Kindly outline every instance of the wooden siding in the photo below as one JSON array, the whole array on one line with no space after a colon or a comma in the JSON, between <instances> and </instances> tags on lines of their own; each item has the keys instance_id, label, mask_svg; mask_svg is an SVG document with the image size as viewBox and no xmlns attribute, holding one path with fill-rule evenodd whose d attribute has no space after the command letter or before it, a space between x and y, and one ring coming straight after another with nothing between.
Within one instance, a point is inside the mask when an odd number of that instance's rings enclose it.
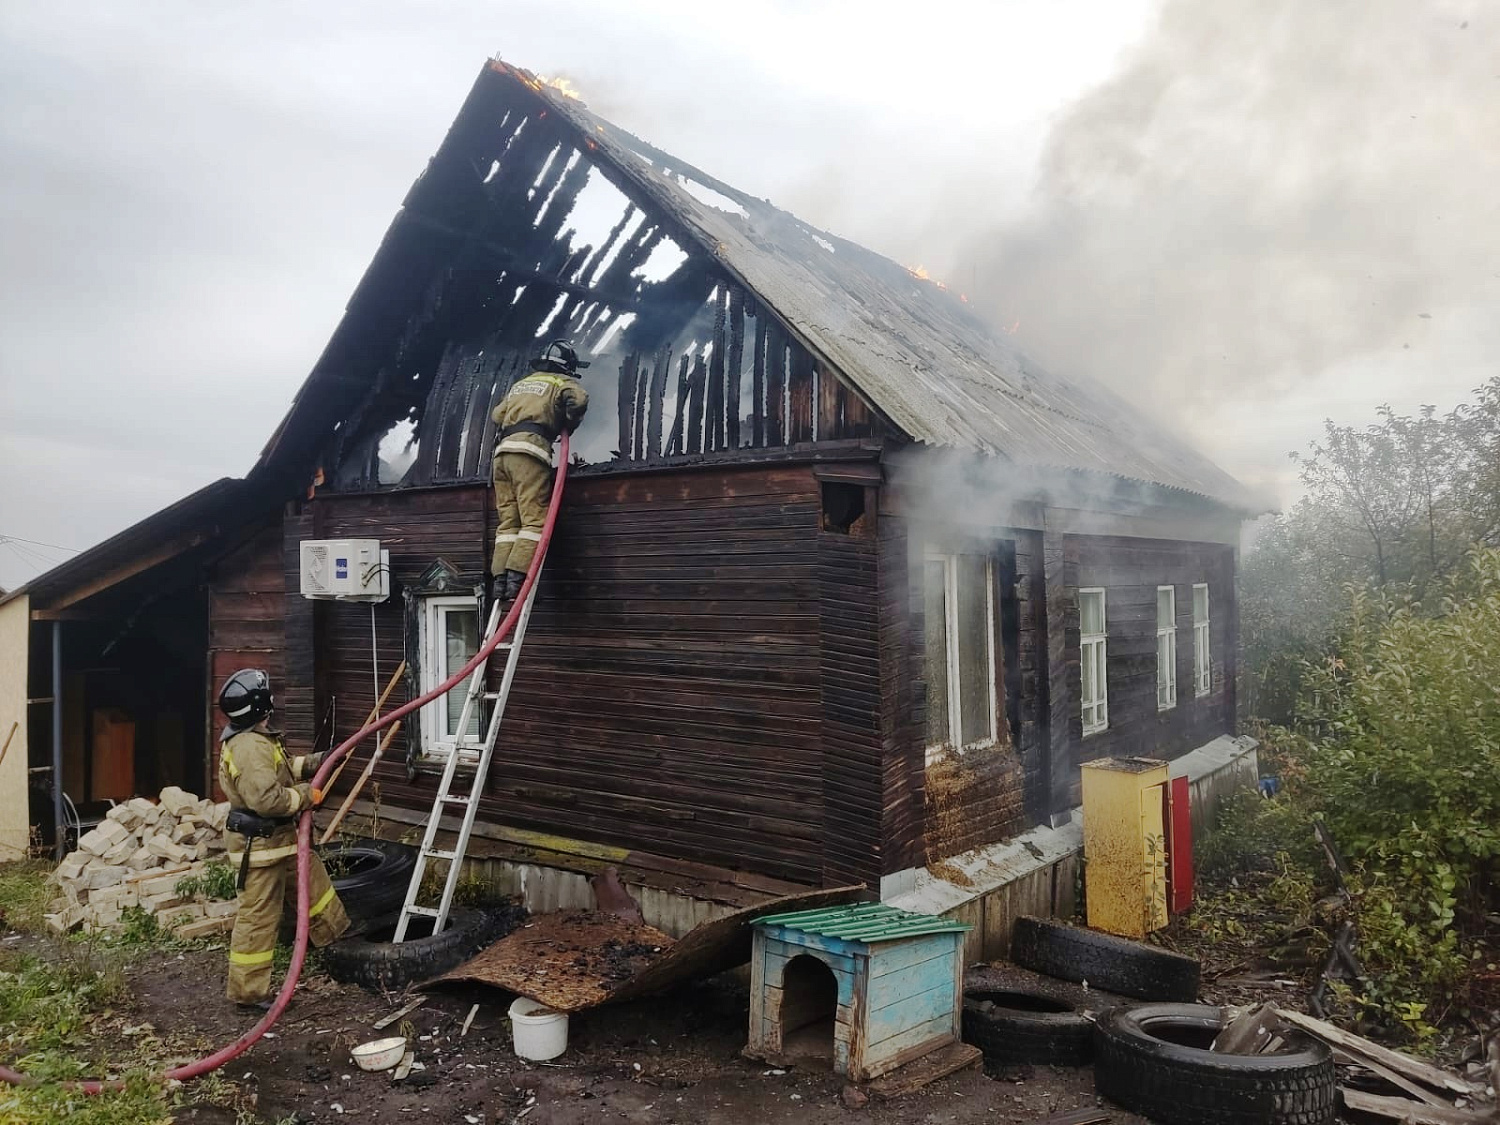
<instances>
[{"instance_id":1,"label":"wooden siding","mask_svg":"<svg viewBox=\"0 0 1500 1125\"><path fill-rule=\"evenodd\" d=\"M806 465L579 477L570 483L481 812L481 820L804 881L877 877L881 809L878 663L875 652L876 553L873 539L819 532L819 485ZM390 550L395 589L411 583L439 556L467 577L481 576L494 520L488 489L450 488L317 498L287 521L289 576L292 540L307 529L311 509L322 537L373 536ZM369 606L320 603L316 662L337 698L340 734L346 734L373 702ZM380 801L426 812L433 780L407 779L404 734L377 771ZM404 608L397 597L375 609L381 679L402 659Z\"/></svg>"},{"instance_id":2,"label":"wooden siding","mask_svg":"<svg viewBox=\"0 0 1500 1125\"><path fill-rule=\"evenodd\" d=\"M825 842L824 882L831 886L860 880L877 887L883 870L881 850L887 817L885 807L881 697L878 547L869 521L863 522L852 535L823 531L818 538L823 794Z\"/></svg>"},{"instance_id":3,"label":"wooden siding","mask_svg":"<svg viewBox=\"0 0 1500 1125\"><path fill-rule=\"evenodd\" d=\"M879 628L880 647L881 727L885 821L882 849L882 875L906 870L923 862L922 827L925 797L924 754L914 706L914 683L911 674L917 644L912 629L907 522L882 512L877 527L880 575Z\"/></svg>"},{"instance_id":4,"label":"wooden siding","mask_svg":"<svg viewBox=\"0 0 1500 1125\"><path fill-rule=\"evenodd\" d=\"M216 785L219 737L225 718L216 706L219 689L228 676L244 667L264 668L270 675L278 706L277 722L286 723L284 685L286 670L286 586L282 556L282 527L274 522L245 543L219 560L209 571L208 644L204 670L207 680L207 697L208 785Z\"/></svg>"},{"instance_id":5,"label":"wooden siding","mask_svg":"<svg viewBox=\"0 0 1500 1125\"><path fill-rule=\"evenodd\" d=\"M1080 802L1080 763L1097 758L1140 755L1173 758L1235 729L1235 624L1234 550L1224 545L1117 537L1061 537L1061 596L1049 598L1049 612L1056 606L1061 622L1053 620L1053 655L1060 663L1060 677L1054 679L1054 752L1062 735L1062 754L1052 761L1054 808L1070 807ZM1107 651L1108 729L1083 738L1080 708L1078 588L1101 587L1107 590ZM1164 712L1157 708L1156 587L1171 584L1176 587L1178 705ZM1192 584L1203 582L1210 585L1210 644L1212 688L1206 696L1196 696L1193 686Z\"/></svg>"}]
</instances>

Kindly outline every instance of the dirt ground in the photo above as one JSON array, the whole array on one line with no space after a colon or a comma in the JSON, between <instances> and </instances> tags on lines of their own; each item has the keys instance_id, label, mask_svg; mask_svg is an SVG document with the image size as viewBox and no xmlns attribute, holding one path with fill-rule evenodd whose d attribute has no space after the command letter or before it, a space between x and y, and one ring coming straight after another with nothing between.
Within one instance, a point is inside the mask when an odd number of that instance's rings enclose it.
<instances>
[{"instance_id":1,"label":"dirt ground","mask_svg":"<svg viewBox=\"0 0 1500 1125\"><path fill-rule=\"evenodd\" d=\"M840 1098L845 1084L827 1070L780 1070L741 1058L748 1016L748 989L734 973L682 988L661 998L600 1008L571 1017L569 1051L553 1064L529 1064L515 1057L505 1012L511 996L483 987L443 987L409 1018L421 1069L399 1086L388 1075L362 1073L349 1060L348 1047L398 1030L374 1031L372 1022L398 1009L407 998L375 996L313 972L300 987L292 1006L269 1037L226 1068L226 1076L253 1092L260 1121L339 1122L570 1125L611 1121L719 1125L867 1121L897 1125L935 1125L950 1122L1029 1123L1059 1112L1099 1106L1089 1069L1032 1068L989 1076L976 1067L889 1102L874 1100L861 1109L848 1109ZM129 975L136 996L131 1017L211 1045L227 1042L250 1022L222 997L223 952L191 952L182 954L143 953ZM206 1106L181 1110L179 1120L207 1125L237 1125L232 1111ZM466 1038L458 1034L472 1004L481 1005ZM1117 1111L1114 1125L1145 1125L1143 1118Z\"/></svg>"}]
</instances>

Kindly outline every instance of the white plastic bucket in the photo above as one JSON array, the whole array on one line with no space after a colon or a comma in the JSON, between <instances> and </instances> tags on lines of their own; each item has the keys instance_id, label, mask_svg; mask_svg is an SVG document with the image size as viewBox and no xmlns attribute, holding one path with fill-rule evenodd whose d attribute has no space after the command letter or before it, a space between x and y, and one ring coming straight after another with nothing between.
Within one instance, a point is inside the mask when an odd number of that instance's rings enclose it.
<instances>
[{"instance_id":1,"label":"white plastic bucket","mask_svg":"<svg viewBox=\"0 0 1500 1125\"><path fill-rule=\"evenodd\" d=\"M561 1055L567 1049L568 1031L568 1015L549 1008L529 998L519 997L510 1005L509 1014L512 1023L514 1050L519 1057L535 1061L546 1061Z\"/></svg>"}]
</instances>

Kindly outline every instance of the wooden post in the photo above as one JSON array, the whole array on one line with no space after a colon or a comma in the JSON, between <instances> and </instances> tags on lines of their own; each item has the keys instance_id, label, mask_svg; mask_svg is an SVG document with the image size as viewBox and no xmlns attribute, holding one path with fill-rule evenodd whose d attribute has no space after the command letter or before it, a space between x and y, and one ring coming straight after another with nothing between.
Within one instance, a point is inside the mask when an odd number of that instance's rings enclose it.
<instances>
[{"instance_id":1,"label":"wooden post","mask_svg":"<svg viewBox=\"0 0 1500 1125\"><path fill-rule=\"evenodd\" d=\"M741 441L741 373L743 358L745 319L744 314L744 292L736 286L731 292L729 314L729 343L727 381L725 393L726 417L726 447L732 449L739 448Z\"/></svg>"},{"instance_id":2,"label":"wooden post","mask_svg":"<svg viewBox=\"0 0 1500 1125\"><path fill-rule=\"evenodd\" d=\"M784 412L786 357L786 336L778 324L772 324L768 335L766 423L766 446L779 446L786 442L786 429L784 425Z\"/></svg>"},{"instance_id":3,"label":"wooden post","mask_svg":"<svg viewBox=\"0 0 1500 1125\"><path fill-rule=\"evenodd\" d=\"M406 663L403 659L396 669L387 685L378 698L374 706L362 726L368 726L378 718L382 707L406 671ZM353 749L340 761L324 787L325 792L331 790L353 754Z\"/></svg>"},{"instance_id":4,"label":"wooden post","mask_svg":"<svg viewBox=\"0 0 1500 1125\"><path fill-rule=\"evenodd\" d=\"M758 448L766 444L766 373L767 325L764 312L760 312L756 317L756 335L753 358L752 389L752 446Z\"/></svg>"},{"instance_id":5,"label":"wooden post","mask_svg":"<svg viewBox=\"0 0 1500 1125\"><path fill-rule=\"evenodd\" d=\"M620 365L617 398L618 450L620 460L631 460L633 405L636 356L630 355Z\"/></svg>"},{"instance_id":6,"label":"wooden post","mask_svg":"<svg viewBox=\"0 0 1500 1125\"><path fill-rule=\"evenodd\" d=\"M649 401L646 433L645 460L656 460L663 455L662 443L663 429L664 398L671 357L670 349L665 349L656 355L649 391Z\"/></svg>"},{"instance_id":7,"label":"wooden post","mask_svg":"<svg viewBox=\"0 0 1500 1125\"><path fill-rule=\"evenodd\" d=\"M333 836L351 808L354 801L373 773L375 767L382 757L386 749L399 731L402 725L401 720L397 720L386 732L360 775L325 830L320 843L326 845Z\"/></svg>"}]
</instances>

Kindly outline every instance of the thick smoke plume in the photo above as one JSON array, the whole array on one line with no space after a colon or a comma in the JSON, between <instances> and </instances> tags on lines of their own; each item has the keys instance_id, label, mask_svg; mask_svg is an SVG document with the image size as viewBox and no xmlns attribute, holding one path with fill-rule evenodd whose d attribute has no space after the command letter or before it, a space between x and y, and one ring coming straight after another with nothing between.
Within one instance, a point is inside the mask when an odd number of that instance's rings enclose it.
<instances>
[{"instance_id":1,"label":"thick smoke plume","mask_svg":"<svg viewBox=\"0 0 1500 1125\"><path fill-rule=\"evenodd\" d=\"M1371 382L1371 396L1388 396L1390 386L1474 385L1492 370L1500 339L1493 312L1500 297L1500 7L1484 0L1166 0L1156 27L1113 78L1064 111L1049 137L1030 209L1022 220L991 231L957 254L951 272L1044 365L1100 378L1187 431L1213 455L1213 434L1233 416L1253 428L1253 406L1328 376Z\"/></svg>"}]
</instances>

